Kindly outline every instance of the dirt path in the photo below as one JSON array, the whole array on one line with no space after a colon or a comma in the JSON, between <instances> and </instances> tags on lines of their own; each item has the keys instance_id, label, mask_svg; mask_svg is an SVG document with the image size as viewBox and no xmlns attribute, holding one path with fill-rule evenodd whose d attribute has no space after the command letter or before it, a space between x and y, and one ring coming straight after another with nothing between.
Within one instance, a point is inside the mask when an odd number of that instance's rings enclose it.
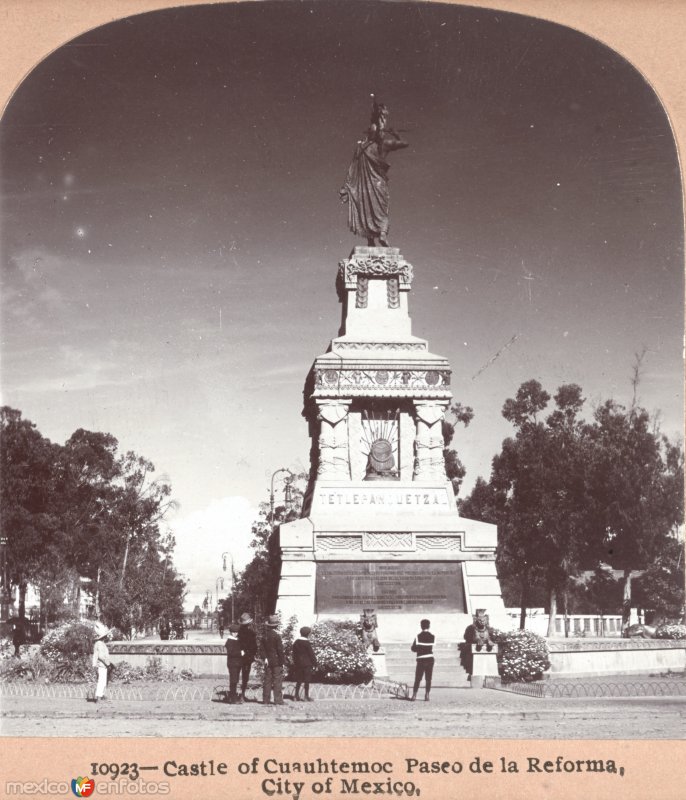
<instances>
[{"instance_id":1,"label":"dirt path","mask_svg":"<svg viewBox=\"0 0 686 800\"><path fill-rule=\"evenodd\" d=\"M236 706L207 702L118 701L95 705L80 699L53 699L26 697L2 697L1 733L6 736L98 736L143 736L166 737L203 736L232 737L440 737L518 739L686 739L686 697L574 699L539 699L497 691L435 690L430 703L394 700L325 700L310 704L289 703L279 708L253 703Z\"/></svg>"}]
</instances>

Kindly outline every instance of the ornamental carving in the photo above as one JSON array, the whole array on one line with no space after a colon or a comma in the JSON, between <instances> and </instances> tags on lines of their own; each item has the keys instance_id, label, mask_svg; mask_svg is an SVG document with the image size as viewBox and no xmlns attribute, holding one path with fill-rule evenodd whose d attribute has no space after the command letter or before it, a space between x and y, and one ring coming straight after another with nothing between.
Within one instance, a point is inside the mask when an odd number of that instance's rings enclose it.
<instances>
[{"instance_id":1,"label":"ornamental carving","mask_svg":"<svg viewBox=\"0 0 686 800\"><path fill-rule=\"evenodd\" d=\"M452 536L417 536L416 543L416 547L417 551L457 551L461 550L461 542L460 537Z\"/></svg>"},{"instance_id":2,"label":"ornamental carving","mask_svg":"<svg viewBox=\"0 0 686 800\"><path fill-rule=\"evenodd\" d=\"M387 300L388 308L392 309L396 309L400 308L400 293L398 276L391 276L387 282Z\"/></svg>"},{"instance_id":3,"label":"ornamental carving","mask_svg":"<svg viewBox=\"0 0 686 800\"><path fill-rule=\"evenodd\" d=\"M444 453L445 444L441 427L438 423L443 418L444 410L442 406L437 404L421 404L416 407L417 420L416 425L414 479L419 480L446 480Z\"/></svg>"},{"instance_id":4,"label":"ornamental carving","mask_svg":"<svg viewBox=\"0 0 686 800\"><path fill-rule=\"evenodd\" d=\"M357 275L362 275L376 277L390 277L397 276L402 284L407 288L413 280L413 267L402 256L390 253L382 254L353 255L350 259L346 259L339 262L339 273L348 288L355 288Z\"/></svg>"},{"instance_id":5,"label":"ornamental carving","mask_svg":"<svg viewBox=\"0 0 686 800\"><path fill-rule=\"evenodd\" d=\"M326 389L334 387L344 392L366 389L391 389L437 391L449 392L450 380L450 370L424 370L344 369L315 369L315 389Z\"/></svg>"},{"instance_id":6,"label":"ornamental carving","mask_svg":"<svg viewBox=\"0 0 686 800\"><path fill-rule=\"evenodd\" d=\"M369 280L367 275L359 275L357 280L356 299L356 308L367 308L368 304Z\"/></svg>"},{"instance_id":7,"label":"ornamental carving","mask_svg":"<svg viewBox=\"0 0 686 800\"><path fill-rule=\"evenodd\" d=\"M333 347L334 352L367 350L370 351L426 351L427 347L426 343L402 342L338 342L334 340Z\"/></svg>"},{"instance_id":8,"label":"ornamental carving","mask_svg":"<svg viewBox=\"0 0 686 800\"><path fill-rule=\"evenodd\" d=\"M326 551L362 551L362 538L359 536L321 536L317 536L316 545L319 550Z\"/></svg>"},{"instance_id":9,"label":"ornamental carving","mask_svg":"<svg viewBox=\"0 0 686 800\"><path fill-rule=\"evenodd\" d=\"M164 644L129 642L115 642L108 645L110 654L122 655L127 654L154 655L225 655L224 644Z\"/></svg>"},{"instance_id":10,"label":"ornamental carving","mask_svg":"<svg viewBox=\"0 0 686 800\"><path fill-rule=\"evenodd\" d=\"M319 446L319 455L317 469L318 476L323 479L349 478L350 471L347 427L345 423L348 412L347 405L339 403L324 404L319 407L320 433L318 442Z\"/></svg>"},{"instance_id":11,"label":"ornamental carving","mask_svg":"<svg viewBox=\"0 0 686 800\"><path fill-rule=\"evenodd\" d=\"M368 532L363 534L362 547L363 551L376 552L400 551L411 552L415 550L414 534L410 532Z\"/></svg>"}]
</instances>

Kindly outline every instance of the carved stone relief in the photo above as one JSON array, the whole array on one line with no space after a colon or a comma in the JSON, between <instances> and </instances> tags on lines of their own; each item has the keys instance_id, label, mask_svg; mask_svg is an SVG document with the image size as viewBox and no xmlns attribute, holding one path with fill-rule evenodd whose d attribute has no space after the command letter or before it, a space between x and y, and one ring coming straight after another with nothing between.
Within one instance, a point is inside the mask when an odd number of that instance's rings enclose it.
<instances>
[{"instance_id":1,"label":"carved stone relief","mask_svg":"<svg viewBox=\"0 0 686 800\"><path fill-rule=\"evenodd\" d=\"M415 455L414 474L414 480L446 480L444 456L444 440L441 423L445 412L445 406L440 404L419 404L415 405L416 421Z\"/></svg>"},{"instance_id":2,"label":"carved stone relief","mask_svg":"<svg viewBox=\"0 0 686 800\"><path fill-rule=\"evenodd\" d=\"M350 480L350 468L347 423L348 405L343 403L328 403L319 405L320 434L319 443L318 476L324 480L345 479Z\"/></svg>"}]
</instances>

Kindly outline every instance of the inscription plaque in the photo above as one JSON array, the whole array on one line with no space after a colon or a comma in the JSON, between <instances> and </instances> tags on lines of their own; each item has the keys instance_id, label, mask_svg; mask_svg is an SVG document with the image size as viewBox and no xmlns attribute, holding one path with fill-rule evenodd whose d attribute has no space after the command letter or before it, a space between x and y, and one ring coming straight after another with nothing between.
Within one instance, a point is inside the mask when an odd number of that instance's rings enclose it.
<instances>
[{"instance_id":1,"label":"inscription plaque","mask_svg":"<svg viewBox=\"0 0 686 800\"><path fill-rule=\"evenodd\" d=\"M363 507L376 511L392 510L394 512L410 511L415 512L446 513L454 513L455 507L446 487L423 487L396 489L368 485L351 487L338 486L322 488L316 492L315 501L325 511L345 509L347 513Z\"/></svg>"},{"instance_id":2,"label":"inscription plaque","mask_svg":"<svg viewBox=\"0 0 686 800\"><path fill-rule=\"evenodd\" d=\"M376 562L317 562L316 583L316 613L358 613L362 607L374 607L377 611L422 613L441 612L466 613L461 562L427 562L380 563Z\"/></svg>"}]
</instances>

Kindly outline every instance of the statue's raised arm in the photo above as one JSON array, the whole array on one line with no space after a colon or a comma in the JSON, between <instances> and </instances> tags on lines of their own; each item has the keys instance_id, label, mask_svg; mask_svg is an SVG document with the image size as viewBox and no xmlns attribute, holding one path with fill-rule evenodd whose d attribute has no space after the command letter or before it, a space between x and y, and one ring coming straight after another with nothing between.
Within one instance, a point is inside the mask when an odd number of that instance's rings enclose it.
<instances>
[{"instance_id":1,"label":"statue's raised arm","mask_svg":"<svg viewBox=\"0 0 686 800\"><path fill-rule=\"evenodd\" d=\"M350 230L355 234L366 238L369 246L388 246L389 208L388 173L389 165L385 158L390 151L404 148L409 145L388 125L388 109L386 105L377 101L376 96L372 94L373 105L370 125L365 138L357 143L344 185L340 191L341 201L348 203L348 221Z\"/></svg>"}]
</instances>

